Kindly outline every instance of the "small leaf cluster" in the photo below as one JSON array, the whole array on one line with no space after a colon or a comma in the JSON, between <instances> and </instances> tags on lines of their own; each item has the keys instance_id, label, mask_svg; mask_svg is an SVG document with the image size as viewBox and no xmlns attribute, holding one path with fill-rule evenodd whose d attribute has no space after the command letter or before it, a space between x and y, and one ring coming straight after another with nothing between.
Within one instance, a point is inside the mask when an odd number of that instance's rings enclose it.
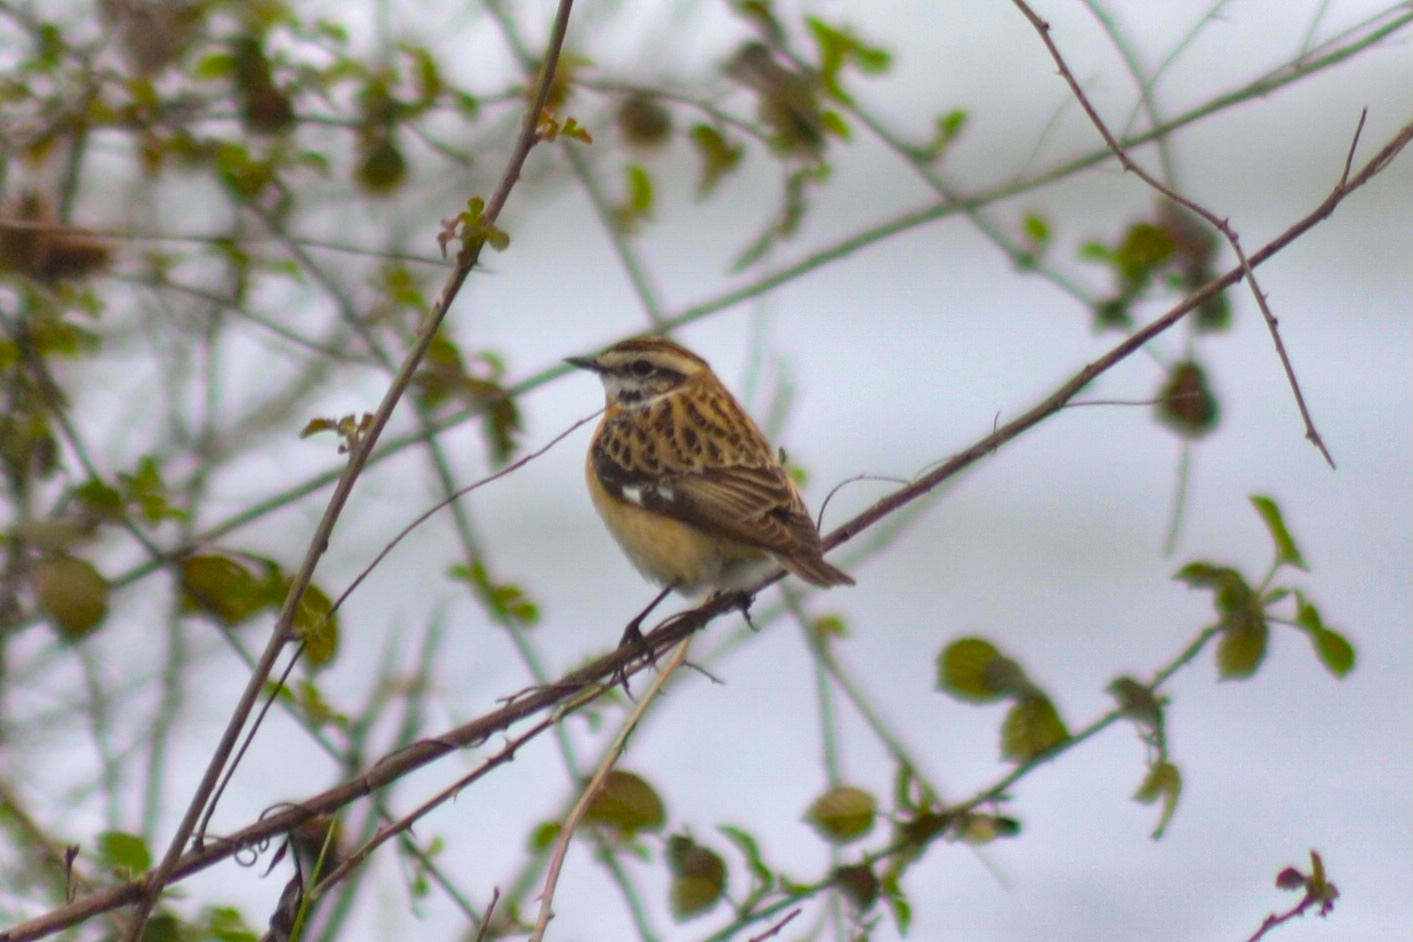
<instances>
[{"instance_id":1,"label":"small leaf cluster","mask_svg":"<svg viewBox=\"0 0 1413 942\"><path fill-rule=\"evenodd\" d=\"M1212 268L1217 256L1218 238L1211 225L1179 204L1163 198L1157 205L1152 218L1133 222L1111 242L1091 239L1081 247L1080 258L1109 268L1115 283L1114 293L1096 305L1094 312L1094 327L1099 330L1111 329L1127 330L1133 327L1132 307L1156 286L1169 293L1184 295L1203 286L1212 279ZM1222 331L1231 325L1230 304L1224 295L1217 295L1203 304L1195 314L1194 322L1198 331Z\"/></svg>"},{"instance_id":2,"label":"small leaf cluster","mask_svg":"<svg viewBox=\"0 0 1413 942\"><path fill-rule=\"evenodd\" d=\"M1131 677L1119 676L1106 688L1117 702L1120 714L1133 725L1148 749L1147 773L1132 799L1142 804L1151 805L1161 802L1160 815L1151 837L1156 840L1162 837L1176 810L1182 789L1182 778L1180 770L1170 757L1166 732L1166 699L1159 697L1153 686L1143 684Z\"/></svg>"},{"instance_id":3,"label":"small leaf cluster","mask_svg":"<svg viewBox=\"0 0 1413 942\"><path fill-rule=\"evenodd\" d=\"M1029 762L1060 746L1070 738L1070 734L1049 696L1028 677L1017 661L1004 654L990 641L977 637L967 637L949 644L938 657L938 688L962 700L982 704L1010 701L1012 705L1002 723L1001 754L1004 759L1019 763Z\"/></svg>"},{"instance_id":4,"label":"small leaf cluster","mask_svg":"<svg viewBox=\"0 0 1413 942\"><path fill-rule=\"evenodd\" d=\"M454 564L447 572L451 579L468 584L490 614L501 624L530 627L538 623L540 615L538 606L521 586L510 583L498 583L492 580L484 563L477 561L470 564Z\"/></svg>"},{"instance_id":5,"label":"small leaf cluster","mask_svg":"<svg viewBox=\"0 0 1413 942\"><path fill-rule=\"evenodd\" d=\"M1320 854L1314 850L1310 850L1311 870L1307 875L1294 867L1284 868L1277 876L1275 881L1277 888L1290 891L1303 891L1304 897L1300 905L1301 909L1313 905L1318 907L1318 914L1323 917L1329 914L1340 895L1337 887L1329 878Z\"/></svg>"},{"instance_id":6,"label":"small leaf cluster","mask_svg":"<svg viewBox=\"0 0 1413 942\"><path fill-rule=\"evenodd\" d=\"M584 815L584 822L620 846L645 859L651 857L651 847L642 840L645 836L662 832L668 823L665 804L655 788L643 776L616 768L607 774L592 797ZM668 903L675 920L685 921L704 914L714 908L726 894L728 873L726 862L719 854L685 832L668 835L662 846L663 859L669 874ZM537 832L536 843L546 847L558 834L558 825L546 825Z\"/></svg>"},{"instance_id":7,"label":"small leaf cluster","mask_svg":"<svg viewBox=\"0 0 1413 942\"><path fill-rule=\"evenodd\" d=\"M467 408L483 417L483 429L493 466L504 466L514 455L522 425L522 417L516 404L502 384L505 373L505 361L492 351L478 352L471 360L477 369L470 368L459 347L442 333L432 340L422 364L413 379L413 388L420 401L428 408L434 409L455 398Z\"/></svg>"},{"instance_id":8,"label":"small leaf cluster","mask_svg":"<svg viewBox=\"0 0 1413 942\"><path fill-rule=\"evenodd\" d=\"M689 95L667 95L644 89L628 89L616 103L615 124L622 139L644 156L662 150L676 134L678 111L699 111L707 119L688 122L685 136L698 157L697 198L709 197L728 176L743 166L747 140L753 140L785 166L780 207L735 259L734 268L739 270L759 260L779 241L795 235L808 210L810 192L832 176L826 159L831 138L847 142L853 135L845 113L854 102L845 85L849 75L874 76L886 73L892 66L892 53L863 39L853 28L812 15L787 24L769 2L738 2L733 7L757 37L743 40L722 65L722 72L754 101L756 124L730 115L714 103L693 101ZM650 167L640 159L626 162L623 173L625 195L612 207L614 218L625 232L635 232L652 219L656 189ZM940 120L935 141L917 150L923 160L935 160L959 134L966 115L954 111ZM813 47L806 53L792 49L788 37L796 32Z\"/></svg>"},{"instance_id":9,"label":"small leaf cluster","mask_svg":"<svg viewBox=\"0 0 1413 942\"><path fill-rule=\"evenodd\" d=\"M1302 554L1285 523L1280 508L1271 497L1253 496L1250 501L1265 525L1273 541L1273 560L1264 577L1254 583L1233 567L1209 561L1193 561L1182 568L1174 577L1190 586L1211 591L1218 619L1212 630L1218 634L1217 665L1221 680L1241 680L1254 676L1268 652L1272 623L1287 625L1306 634L1320 663L1336 678L1343 678L1355 667L1355 649L1342 633L1326 624L1318 607L1300 589L1274 583L1277 575L1288 569L1309 571ZM1294 613L1282 617L1280 607L1293 602Z\"/></svg>"},{"instance_id":10,"label":"small leaf cluster","mask_svg":"<svg viewBox=\"0 0 1413 942\"><path fill-rule=\"evenodd\" d=\"M208 552L188 556L180 566L182 611L190 613L202 613L233 627L246 622L259 614L278 611L283 605L291 587L291 579L275 560L255 555ZM293 623L294 636L305 643L306 662L313 667L323 667L332 661L337 653L339 637L339 618L328 595L316 585L309 585L301 598Z\"/></svg>"},{"instance_id":11,"label":"small leaf cluster","mask_svg":"<svg viewBox=\"0 0 1413 942\"><path fill-rule=\"evenodd\" d=\"M479 197L472 197L467 200L466 209L453 218L442 220L442 230L436 238L445 256L447 244L457 240L462 246L457 258L464 262L486 245L497 251L505 251L510 245L510 236L485 217L485 201Z\"/></svg>"},{"instance_id":12,"label":"small leaf cluster","mask_svg":"<svg viewBox=\"0 0 1413 942\"><path fill-rule=\"evenodd\" d=\"M372 425L373 417L371 413L365 412L357 416L349 414L337 419L325 417L316 417L309 420L299 433L299 438L306 438L324 432L334 432L341 441L338 450L338 454L345 454L354 450L363 439L364 435Z\"/></svg>"},{"instance_id":13,"label":"small leaf cluster","mask_svg":"<svg viewBox=\"0 0 1413 942\"><path fill-rule=\"evenodd\" d=\"M978 845L1019 834L1020 824L1009 817L973 809L948 809L905 761L900 763L895 773L889 812L880 811L878 798L861 787L840 784L827 790L811 803L804 818L823 840L838 847L852 845L873 833L880 819L891 825L883 843L872 851L862 851L854 861L838 865L830 874L829 885L839 890L850 903L857 926L866 934L880 918L869 914L877 901L883 900L898 931L906 934L912 918L912 902L902 886L902 878L935 841L958 841Z\"/></svg>"}]
</instances>

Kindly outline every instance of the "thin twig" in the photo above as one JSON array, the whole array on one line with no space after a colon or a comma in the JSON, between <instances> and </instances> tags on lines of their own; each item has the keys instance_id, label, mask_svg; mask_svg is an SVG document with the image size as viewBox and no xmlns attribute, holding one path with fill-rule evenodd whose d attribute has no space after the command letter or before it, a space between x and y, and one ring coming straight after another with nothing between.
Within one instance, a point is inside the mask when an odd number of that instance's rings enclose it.
<instances>
[{"instance_id":1,"label":"thin twig","mask_svg":"<svg viewBox=\"0 0 1413 942\"><path fill-rule=\"evenodd\" d=\"M391 838L406 833L416 822L441 805L454 798L465 788L495 768L513 760L518 749L544 732L560 718L550 715L533 726L527 731L507 741L500 751L485 760L475 769L440 791L405 815L378 828L377 832L362 845L349 854L310 891L310 901L316 900L345 878L380 846Z\"/></svg>"},{"instance_id":2,"label":"thin twig","mask_svg":"<svg viewBox=\"0 0 1413 942\"><path fill-rule=\"evenodd\" d=\"M765 932L759 934L751 937L747 942L763 942L778 935L787 925L801 914L802 909L796 908L786 915L782 920L768 928Z\"/></svg>"},{"instance_id":3,"label":"thin twig","mask_svg":"<svg viewBox=\"0 0 1413 942\"><path fill-rule=\"evenodd\" d=\"M561 827L550 861L534 929L529 942L542 942L553 912L552 904L559 877L568 851L569 843L605 779L626 747L628 739L641 721L649 707L661 693L669 679L684 662L691 640L689 635L679 643L672 656L625 721L610 746L605 752L593 776Z\"/></svg>"},{"instance_id":4,"label":"thin twig","mask_svg":"<svg viewBox=\"0 0 1413 942\"><path fill-rule=\"evenodd\" d=\"M414 530L442 509L458 500L465 495L516 471L543 455L576 430L599 416L604 410L600 410L576 421L537 450L526 454L506 467L471 484L458 489L447 497L441 500L407 524L395 537L386 544L374 558L352 581L331 607L330 614L337 611L352 593L391 552L394 548Z\"/></svg>"}]
</instances>

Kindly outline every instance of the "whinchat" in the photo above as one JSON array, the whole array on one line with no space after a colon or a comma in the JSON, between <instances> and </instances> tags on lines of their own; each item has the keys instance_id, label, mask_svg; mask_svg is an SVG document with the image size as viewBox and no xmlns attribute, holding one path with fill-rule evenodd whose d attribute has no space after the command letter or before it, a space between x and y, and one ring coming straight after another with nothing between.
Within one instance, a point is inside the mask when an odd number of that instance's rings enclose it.
<instances>
[{"instance_id":1,"label":"whinchat","mask_svg":"<svg viewBox=\"0 0 1413 942\"><path fill-rule=\"evenodd\" d=\"M606 393L606 410L593 436L586 461L587 486L598 513L628 557L644 576L665 588L689 595L740 591L770 571L771 562L816 586L852 585L855 580L823 559L820 536L798 489L765 436L702 358L667 338L651 337L624 341L594 357L570 358L566 362L598 374Z\"/></svg>"}]
</instances>

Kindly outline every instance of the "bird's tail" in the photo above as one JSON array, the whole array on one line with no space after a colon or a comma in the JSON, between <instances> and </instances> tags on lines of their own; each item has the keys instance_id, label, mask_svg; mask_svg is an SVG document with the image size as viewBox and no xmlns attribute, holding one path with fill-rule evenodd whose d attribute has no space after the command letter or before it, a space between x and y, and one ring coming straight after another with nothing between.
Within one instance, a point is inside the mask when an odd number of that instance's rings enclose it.
<instances>
[{"instance_id":1,"label":"bird's tail","mask_svg":"<svg viewBox=\"0 0 1413 942\"><path fill-rule=\"evenodd\" d=\"M825 561L821 556L817 555L809 558L782 558L778 560L783 567L792 574L813 585L826 588L837 585L854 585L855 581L851 576Z\"/></svg>"}]
</instances>

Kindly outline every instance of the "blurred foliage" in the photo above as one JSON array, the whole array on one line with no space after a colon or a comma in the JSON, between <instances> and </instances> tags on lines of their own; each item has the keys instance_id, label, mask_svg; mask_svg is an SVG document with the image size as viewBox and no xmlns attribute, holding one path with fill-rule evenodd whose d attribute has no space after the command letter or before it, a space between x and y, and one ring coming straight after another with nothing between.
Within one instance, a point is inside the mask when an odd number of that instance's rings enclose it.
<instances>
[{"instance_id":1,"label":"blurred foliage","mask_svg":"<svg viewBox=\"0 0 1413 942\"><path fill-rule=\"evenodd\" d=\"M476 37L440 35L441 12L415 23L383 11L276 0L97 0L92 4L0 4L0 505L0 744L18 756L1 774L0 824L18 852L0 871L0 923L147 872L176 803L173 746L226 707L207 696L205 670L247 672L254 627L269 625L287 602L318 500L367 438L373 400L442 297L448 257L533 244L517 230L559 224L553 214L491 218L497 176L542 68L521 36L500 35L509 68L480 48L482 24L541 35L519 4L475 5ZM573 235L634 245L684 209L672 176L691 159L690 197L732 213L731 271L774 271L782 250L816 251L805 241L846 149L879 136L866 100L895 69L893 50L851 23L758 0L732 0L730 38L699 76L621 75L594 55L588 27L554 72L545 111L529 117L540 143L522 184L538 207L570 176L562 149L573 148L616 195L597 208L614 230ZM925 896L903 878L940 843L984 844L1021 835L1009 785L1114 720L1132 725L1145 749L1135 800L1156 806L1158 838L1177 812L1184 777L1169 752L1163 676L1113 680L1114 712L1072 732L1051 695L991 639L971 635L946 644L936 657L936 687L965 704L1003 704L996 750L1006 777L964 802L946 803L896 741L867 781L894 781L891 793L836 781L794 798L829 867L809 879L772 855L762 832L724 823L700 841L649 774L612 770L588 805L586 839L634 909L638 863L655 865L672 919L722 918L730 935L821 893L840 893L853 939L868 939L886 917L904 934ZM431 700L470 669L441 660L436 626L396 627L364 691L338 666L344 619L360 619L356 602L340 611L323 570L292 611L304 674L264 687L297 749L324 755L340 778L358 775L466 708ZM531 365L479 335L480 317L534 321L534 312L477 310L466 330L435 335L396 415L434 475L402 464L380 494L403 508L428 480L440 496L523 455ZM1252 498L1275 551L1261 578L1225 562L1192 560L1176 578L1211 595L1215 614L1192 653L1212 639L1221 680L1253 678L1283 628L1304 634L1323 668L1341 679L1356 667L1355 647L1288 575L1309 568L1274 499ZM1077 247L1105 288L1083 296L1094 330L1132 331L1147 306L1170 303L1212 281L1224 243L1205 221L1168 200ZM463 502L452 556L422 561L418 592L473 601L468 635L490 626L513 637L537 671L541 585L558 575L499 558ZM1224 293L1194 311L1183 356L1163 366L1155 419L1189 443L1217 433L1222 410L1203 350L1234 318ZM217 900L176 898L149 921L143 939L255 941L263 924L287 933L308 913L304 886L292 877L275 913L251 914ZM916 132L886 143L952 213L963 204L936 181L987 113L937 95ZM350 806L351 819L320 816L287 836L301 875L338 866L383 827L390 813L379 794ZM1003 248L1022 274L1066 283L1063 220L1024 187ZM520 933L533 882L562 829L543 806L557 782L503 811L525 816L529 860L488 937ZM459 890L440 864L440 834L396 842L409 905ZM32 724L34 741L83 726L96 756L87 782L18 759ZM319 910L309 937L336 939L371 867L360 869ZM1280 883L1326 908L1338 894L1315 855L1311 875L1289 870ZM844 647L858 631L836 613L803 621L823 651ZM587 285L548 266L529 275L556 283L566 305L586 306ZM281 769L238 771L278 782L294 803L326 783L286 782ZM335 533L388 538L356 504ZM481 436L457 454L439 434L469 421ZM11 798L11 776L39 795L34 816ZM595 734L623 703L579 715ZM743 198L747 178L773 180L768 196ZM26 699L27 668L40 671L38 709ZM739 772L712 755L703 775ZM864 244L839 243L819 265ZM290 866L277 850L260 864Z\"/></svg>"}]
</instances>

